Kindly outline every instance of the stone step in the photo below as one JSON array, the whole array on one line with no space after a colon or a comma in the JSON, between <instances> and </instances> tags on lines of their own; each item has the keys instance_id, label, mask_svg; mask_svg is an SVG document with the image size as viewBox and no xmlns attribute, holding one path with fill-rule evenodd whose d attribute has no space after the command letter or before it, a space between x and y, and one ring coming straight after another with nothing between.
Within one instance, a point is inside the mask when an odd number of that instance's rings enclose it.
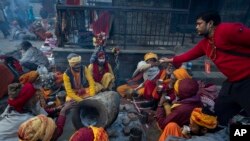
<instances>
[{"instance_id":1,"label":"stone step","mask_svg":"<svg viewBox=\"0 0 250 141\"><path fill-rule=\"evenodd\" d=\"M216 85L221 86L224 80L226 80L226 77L220 72L213 72L213 71L209 74L208 74L203 71L192 71L193 77L194 78L198 80L201 80L207 83L212 83Z\"/></svg>"},{"instance_id":2,"label":"stone step","mask_svg":"<svg viewBox=\"0 0 250 141\"><path fill-rule=\"evenodd\" d=\"M205 64L204 60L202 61L191 61L192 65L192 71L205 71ZM211 62L210 70L213 72L219 71L217 67L212 63Z\"/></svg>"}]
</instances>

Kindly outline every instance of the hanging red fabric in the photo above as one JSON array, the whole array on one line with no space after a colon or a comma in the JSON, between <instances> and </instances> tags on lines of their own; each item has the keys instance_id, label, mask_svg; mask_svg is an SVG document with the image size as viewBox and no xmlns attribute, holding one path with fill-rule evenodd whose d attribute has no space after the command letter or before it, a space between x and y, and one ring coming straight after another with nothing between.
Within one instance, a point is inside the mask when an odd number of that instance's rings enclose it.
<instances>
[{"instance_id":1,"label":"hanging red fabric","mask_svg":"<svg viewBox=\"0 0 250 141\"><path fill-rule=\"evenodd\" d=\"M66 0L66 4L69 5L80 5L80 0Z\"/></svg>"}]
</instances>

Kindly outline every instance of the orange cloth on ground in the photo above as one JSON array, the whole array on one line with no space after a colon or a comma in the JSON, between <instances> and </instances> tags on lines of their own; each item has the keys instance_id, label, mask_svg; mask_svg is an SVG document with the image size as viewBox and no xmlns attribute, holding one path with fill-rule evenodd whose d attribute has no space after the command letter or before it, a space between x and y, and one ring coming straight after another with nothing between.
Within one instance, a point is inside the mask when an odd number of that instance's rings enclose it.
<instances>
[{"instance_id":1,"label":"orange cloth on ground","mask_svg":"<svg viewBox=\"0 0 250 141\"><path fill-rule=\"evenodd\" d=\"M177 69L174 71L173 72L174 75L177 80L187 78L192 78L188 73L186 69L182 68L178 68L180 69Z\"/></svg>"},{"instance_id":2,"label":"orange cloth on ground","mask_svg":"<svg viewBox=\"0 0 250 141\"><path fill-rule=\"evenodd\" d=\"M107 134L105 130L101 127L100 128L91 126L90 127L92 130L94 134L94 141L108 141L109 139Z\"/></svg>"},{"instance_id":3,"label":"orange cloth on ground","mask_svg":"<svg viewBox=\"0 0 250 141\"><path fill-rule=\"evenodd\" d=\"M217 118L216 116L208 115L209 114L202 113L202 108L195 108L191 114L191 118L189 118L199 125L203 127L205 127L209 129L214 129L217 125Z\"/></svg>"},{"instance_id":4,"label":"orange cloth on ground","mask_svg":"<svg viewBox=\"0 0 250 141\"><path fill-rule=\"evenodd\" d=\"M125 84L117 87L117 92L123 97L125 97L126 96L128 91L132 91L132 89L134 89L139 86L138 84L132 85Z\"/></svg>"},{"instance_id":5,"label":"orange cloth on ground","mask_svg":"<svg viewBox=\"0 0 250 141\"><path fill-rule=\"evenodd\" d=\"M44 98L44 100L48 100L49 97L53 92L51 89L45 90L42 88L40 89ZM60 100L57 98L56 98L54 102L55 102L55 107L60 106L62 105Z\"/></svg>"},{"instance_id":6,"label":"orange cloth on ground","mask_svg":"<svg viewBox=\"0 0 250 141\"><path fill-rule=\"evenodd\" d=\"M19 80L21 84L24 84L28 82L32 83L35 82L35 81L38 77L39 75L37 71L31 71L29 72L24 74L20 76Z\"/></svg>"},{"instance_id":7,"label":"orange cloth on ground","mask_svg":"<svg viewBox=\"0 0 250 141\"><path fill-rule=\"evenodd\" d=\"M171 123L167 124L165 128L164 129L164 130L160 136L159 141L164 141L168 138L167 137L171 135L172 136L180 137L184 137L182 133L182 131L179 125L174 122L169 122Z\"/></svg>"},{"instance_id":8,"label":"orange cloth on ground","mask_svg":"<svg viewBox=\"0 0 250 141\"><path fill-rule=\"evenodd\" d=\"M138 95L141 96L144 94L145 90L145 88L141 88L137 90Z\"/></svg>"},{"instance_id":9,"label":"orange cloth on ground","mask_svg":"<svg viewBox=\"0 0 250 141\"><path fill-rule=\"evenodd\" d=\"M125 85L121 85L117 87L117 92L123 97L125 97L127 93L128 90L133 88L130 88L132 87L127 84L123 84Z\"/></svg>"},{"instance_id":10,"label":"orange cloth on ground","mask_svg":"<svg viewBox=\"0 0 250 141\"><path fill-rule=\"evenodd\" d=\"M37 116L32 118L26 121L20 125L18 132L18 136L20 140L21 141L35 141L39 140L44 141L50 141L53 135L56 128L56 125L53 119L49 118L44 115L39 115Z\"/></svg>"}]
</instances>

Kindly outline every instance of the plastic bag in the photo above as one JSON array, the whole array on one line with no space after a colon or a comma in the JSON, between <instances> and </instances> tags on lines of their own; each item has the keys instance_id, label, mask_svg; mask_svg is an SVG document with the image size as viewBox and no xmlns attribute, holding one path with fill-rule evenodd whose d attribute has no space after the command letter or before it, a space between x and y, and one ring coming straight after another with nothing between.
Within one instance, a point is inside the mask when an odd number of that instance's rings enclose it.
<instances>
[{"instance_id":1,"label":"plastic bag","mask_svg":"<svg viewBox=\"0 0 250 141\"><path fill-rule=\"evenodd\" d=\"M48 69L43 65L39 65L37 68L37 73L38 71L39 75L43 75L48 74Z\"/></svg>"}]
</instances>

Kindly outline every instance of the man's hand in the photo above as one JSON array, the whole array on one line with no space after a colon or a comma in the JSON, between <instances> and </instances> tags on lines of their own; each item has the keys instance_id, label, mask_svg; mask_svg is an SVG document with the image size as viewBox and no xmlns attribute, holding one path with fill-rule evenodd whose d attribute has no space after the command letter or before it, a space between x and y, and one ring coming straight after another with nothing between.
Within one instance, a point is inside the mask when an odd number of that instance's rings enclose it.
<instances>
[{"instance_id":1,"label":"man's hand","mask_svg":"<svg viewBox=\"0 0 250 141\"><path fill-rule=\"evenodd\" d=\"M77 102L75 101L69 101L67 102L66 102L60 112L60 116L61 115L65 116L67 111L72 108L77 107Z\"/></svg>"},{"instance_id":2,"label":"man's hand","mask_svg":"<svg viewBox=\"0 0 250 141\"><path fill-rule=\"evenodd\" d=\"M163 103L167 102L167 99L164 97L167 95L163 94L162 95L159 102L159 106L163 106Z\"/></svg>"},{"instance_id":3,"label":"man's hand","mask_svg":"<svg viewBox=\"0 0 250 141\"><path fill-rule=\"evenodd\" d=\"M127 83L130 87L131 86L138 84L134 81L127 81Z\"/></svg>"},{"instance_id":4,"label":"man's hand","mask_svg":"<svg viewBox=\"0 0 250 141\"><path fill-rule=\"evenodd\" d=\"M162 63L172 63L173 62L173 58L170 58L164 57L160 59L159 62Z\"/></svg>"}]
</instances>

